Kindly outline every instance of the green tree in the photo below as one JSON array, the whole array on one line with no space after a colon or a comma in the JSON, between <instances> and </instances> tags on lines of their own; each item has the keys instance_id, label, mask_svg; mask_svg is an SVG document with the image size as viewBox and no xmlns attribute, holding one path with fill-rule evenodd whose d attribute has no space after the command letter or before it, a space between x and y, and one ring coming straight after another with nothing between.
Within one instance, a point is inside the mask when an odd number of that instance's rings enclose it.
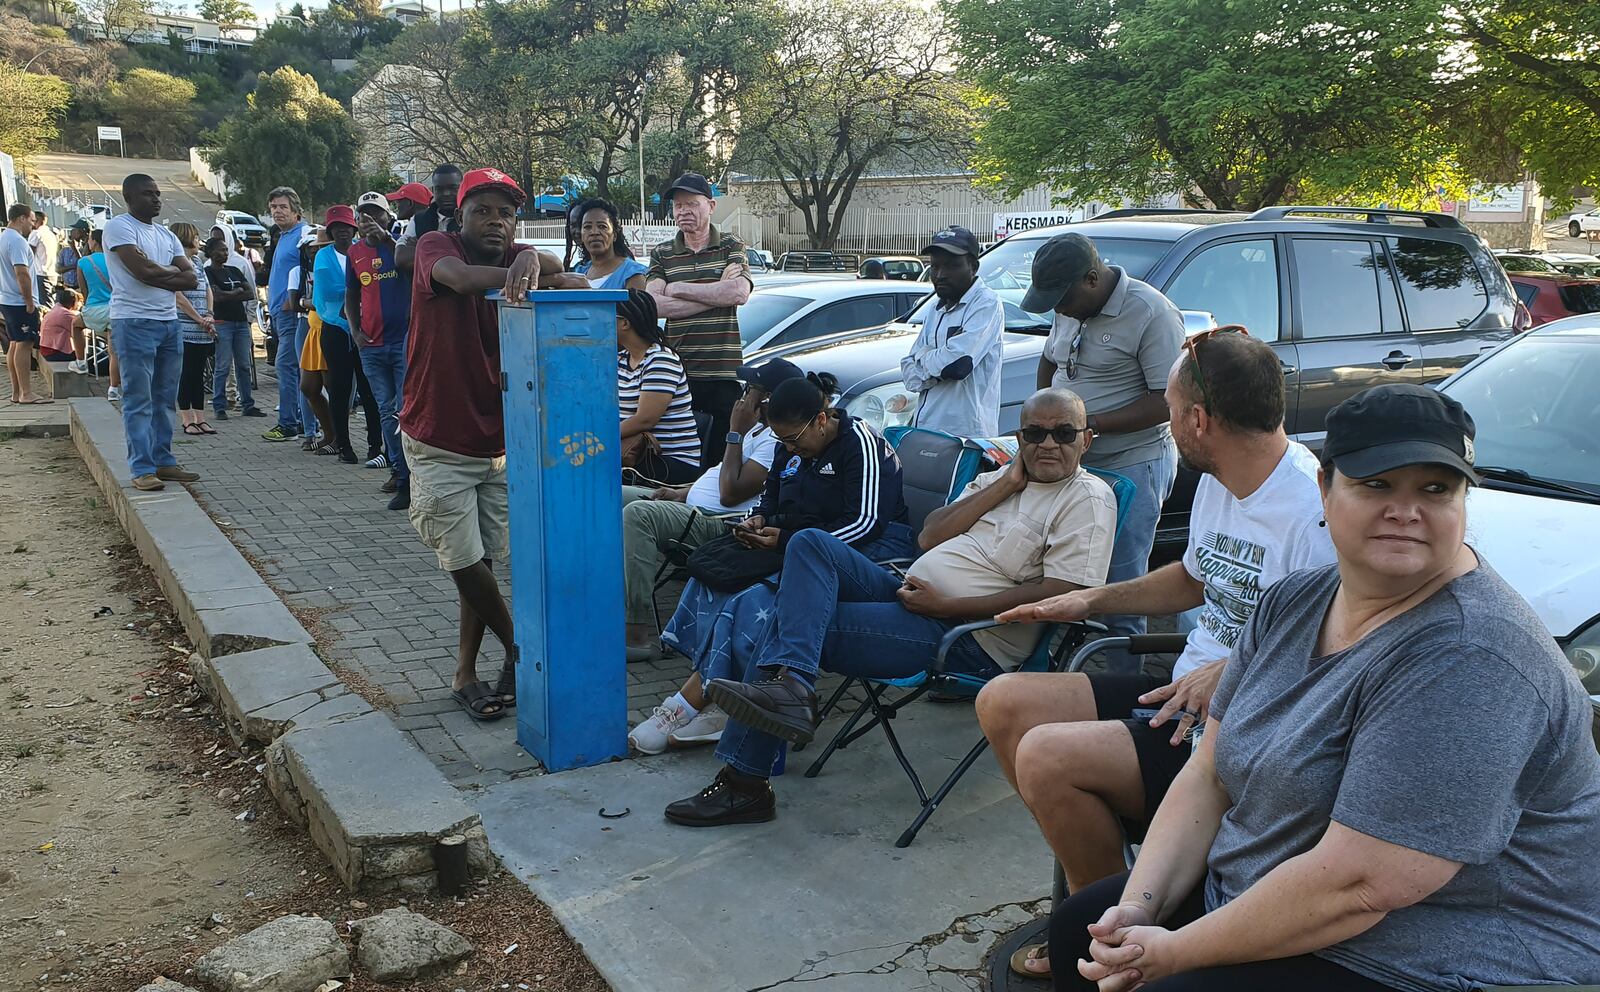
<instances>
[{"instance_id":1,"label":"green tree","mask_svg":"<svg viewBox=\"0 0 1600 992\"><path fill-rule=\"evenodd\" d=\"M70 93L67 83L55 76L25 72L18 66L0 61L0 149L22 159L42 151L59 135L59 122L65 112Z\"/></svg>"},{"instance_id":2,"label":"green tree","mask_svg":"<svg viewBox=\"0 0 1600 992\"><path fill-rule=\"evenodd\" d=\"M223 171L240 192L229 199L238 208L259 210L265 203L267 192L276 185L291 185L299 191L307 207L349 201L355 192L357 139L352 119L339 102L323 94L312 77L285 66L273 72L261 74L244 114L227 121L206 137L205 160Z\"/></svg>"},{"instance_id":3,"label":"green tree","mask_svg":"<svg viewBox=\"0 0 1600 992\"><path fill-rule=\"evenodd\" d=\"M197 11L201 17L227 27L252 24L256 21L254 9L246 0L200 0Z\"/></svg>"},{"instance_id":4,"label":"green tree","mask_svg":"<svg viewBox=\"0 0 1600 992\"><path fill-rule=\"evenodd\" d=\"M975 163L982 179L1013 193L1042 183L1069 192L1070 202L1195 194L1221 208L1251 209L1284 201L1303 184L1365 198L1369 191L1425 188L1436 170L1414 154L1417 132L1435 125L1442 68L1450 46L1436 0L1049 0L949 0L963 68L979 87L975 101L984 114Z\"/></svg>"},{"instance_id":5,"label":"green tree","mask_svg":"<svg viewBox=\"0 0 1600 992\"><path fill-rule=\"evenodd\" d=\"M107 107L124 128L125 137L134 147L145 146L157 157L177 157L192 135L196 87L193 82L149 69L137 68L129 71L120 79L111 84L107 97Z\"/></svg>"},{"instance_id":6,"label":"green tree","mask_svg":"<svg viewBox=\"0 0 1600 992\"><path fill-rule=\"evenodd\" d=\"M1575 187L1600 185L1600 4L1559 2L1555 0L1463 0L1446 9L1446 24L1466 50L1459 73L1473 99L1456 117L1458 133L1476 173L1492 180L1517 180L1525 166L1537 176L1544 190L1563 208L1570 205Z\"/></svg>"},{"instance_id":7,"label":"green tree","mask_svg":"<svg viewBox=\"0 0 1600 992\"><path fill-rule=\"evenodd\" d=\"M87 23L95 26L105 39L125 43L135 33L152 22L156 9L156 0L76 0L76 6L79 17Z\"/></svg>"},{"instance_id":8,"label":"green tree","mask_svg":"<svg viewBox=\"0 0 1600 992\"><path fill-rule=\"evenodd\" d=\"M850 0L824 0L788 17L775 52L768 58L739 108L742 127L735 163L745 171L777 179L784 198L802 212L813 247L832 248L860 179L890 162L936 162L941 168L965 160L973 121L946 66L952 53L937 18L919 5L899 0L865 6Z\"/></svg>"}]
</instances>

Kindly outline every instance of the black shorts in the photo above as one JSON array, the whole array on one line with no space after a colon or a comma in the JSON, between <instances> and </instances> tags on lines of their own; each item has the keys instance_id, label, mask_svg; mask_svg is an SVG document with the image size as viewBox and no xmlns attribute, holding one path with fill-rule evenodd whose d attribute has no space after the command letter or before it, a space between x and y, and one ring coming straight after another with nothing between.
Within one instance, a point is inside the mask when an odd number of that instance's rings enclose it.
<instances>
[{"instance_id":1,"label":"black shorts","mask_svg":"<svg viewBox=\"0 0 1600 992\"><path fill-rule=\"evenodd\" d=\"M40 340L40 316L37 309L31 313L23 306L0 305L0 311L4 317L8 338L13 342L38 345Z\"/></svg>"},{"instance_id":2,"label":"black shorts","mask_svg":"<svg viewBox=\"0 0 1600 992\"><path fill-rule=\"evenodd\" d=\"M1147 719L1133 719L1130 714L1134 708L1160 708L1140 703L1139 696L1168 684L1170 680L1158 676L1093 673L1089 676L1098 718L1102 720L1120 720L1129 729L1135 748L1143 787L1145 804L1143 818L1136 820L1123 818L1131 840L1140 840L1160 803L1190 755L1191 745L1187 740L1174 747L1170 742L1177 721L1169 721L1159 728L1151 728Z\"/></svg>"}]
</instances>

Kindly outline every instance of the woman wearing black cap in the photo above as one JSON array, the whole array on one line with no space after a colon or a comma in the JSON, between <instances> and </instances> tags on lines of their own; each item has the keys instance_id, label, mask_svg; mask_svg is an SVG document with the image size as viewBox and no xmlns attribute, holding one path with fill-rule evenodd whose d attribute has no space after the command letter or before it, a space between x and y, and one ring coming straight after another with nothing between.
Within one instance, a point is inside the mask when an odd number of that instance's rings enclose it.
<instances>
[{"instance_id":1,"label":"woman wearing black cap","mask_svg":"<svg viewBox=\"0 0 1600 992\"><path fill-rule=\"evenodd\" d=\"M617 330L619 350L617 366L623 464L640 478L661 486L692 483L700 474L701 449L685 372L677 355L662 344L654 299L642 289L633 289L626 300L618 304Z\"/></svg>"},{"instance_id":2,"label":"woman wearing black cap","mask_svg":"<svg viewBox=\"0 0 1600 992\"><path fill-rule=\"evenodd\" d=\"M1051 960L1079 965L1055 970L1056 989L1247 992L1273 990L1369 992L1600 983L1600 863L1590 851L1600 825L1600 759L1590 735L1591 706L1577 679L1531 608L1466 543L1466 494L1473 482L1473 421L1456 401L1424 387L1391 384L1365 391L1330 411L1321 478L1326 525L1338 554L1337 565L1292 574L1268 591L1230 658L1199 745L1159 809L1133 871L1081 889L1057 909L1051 924Z\"/></svg>"}]
</instances>

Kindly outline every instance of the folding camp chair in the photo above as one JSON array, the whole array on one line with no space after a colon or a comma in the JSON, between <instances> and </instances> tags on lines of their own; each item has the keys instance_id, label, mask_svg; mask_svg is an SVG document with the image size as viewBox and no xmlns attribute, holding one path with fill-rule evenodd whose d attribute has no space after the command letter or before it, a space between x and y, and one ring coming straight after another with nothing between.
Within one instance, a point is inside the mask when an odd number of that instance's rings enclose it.
<instances>
[{"instance_id":1,"label":"folding camp chair","mask_svg":"<svg viewBox=\"0 0 1600 992\"><path fill-rule=\"evenodd\" d=\"M870 732L873 727L881 727L894 755L911 782L920 802L920 812L895 843L896 848L906 848L953 788L988 747L987 738L982 735L938 788L929 794L904 751L890 723L900 710L930 691L972 693L988 681L983 676L945 671L947 654L960 638L998 625L991 619L953 627L943 638L929 667L923 672L902 679L859 679L868 697L837 733L820 756L805 772L805 777L816 777L832 754ZM1098 623L1087 621L1061 625L1040 625L1040 637L1033 652L1016 671L1060 672L1090 636L1107 630ZM1119 530L1134 496L1135 483L1120 474L1090 469L1110 484L1117 502ZM884 701L884 688L892 686L906 691L892 701ZM857 724L870 713L872 718L858 728Z\"/></svg>"},{"instance_id":2,"label":"folding camp chair","mask_svg":"<svg viewBox=\"0 0 1600 992\"><path fill-rule=\"evenodd\" d=\"M918 533L930 513L956 499L986 466L986 450L979 442L928 429L909 426L892 426L884 430L883 435L895 449L901 461L903 497L908 509L908 524ZM846 677L819 709L819 721L826 718L857 680ZM892 559L878 563L903 577L912 559ZM792 745L790 750L801 751L806 745Z\"/></svg>"}]
</instances>

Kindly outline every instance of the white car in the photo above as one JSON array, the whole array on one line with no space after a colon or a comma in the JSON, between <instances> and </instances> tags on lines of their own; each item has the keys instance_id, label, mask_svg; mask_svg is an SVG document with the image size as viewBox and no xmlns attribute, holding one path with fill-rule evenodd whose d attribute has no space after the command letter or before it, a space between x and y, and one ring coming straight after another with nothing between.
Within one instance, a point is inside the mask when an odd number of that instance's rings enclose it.
<instances>
[{"instance_id":1,"label":"white car","mask_svg":"<svg viewBox=\"0 0 1600 992\"><path fill-rule=\"evenodd\" d=\"M1578 672L1595 705L1597 742L1600 738L1600 541L1600 436L1592 427L1600 418L1600 395L1592 386L1600 380L1600 313L1554 320L1485 354L1439 386L1463 404L1476 421L1476 463L1484 484L1469 495L1468 540L1531 605Z\"/></svg>"},{"instance_id":2,"label":"white car","mask_svg":"<svg viewBox=\"0 0 1600 992\"><path fill-rule=\"evenodd\" d=\"M269 240L269 233L267 228L257 217L246 212L222 209L217 212L213 224L222 225L230 225L245 243L259 249L264 248Z\"/></svg>"},{"instance_id":3,"label":"white car","mask_svg":"<svg viewBox=\"0 0 1600 992\"><path fill-rule=\"evenodd\" d=\"M882 327L910 312L929 293L928 285L895 280L817 279L814 275L807 281L769 283L758 278L748 301L739 308L738 315L744 355L749 356L765 349L791 345L836 333Z\"/></svg>"},{"instance_id":4,"label":"white car","mask_svg":"<svg viewBox=\"0 0 1600 992\"><path fill-rule=\"evenodd\" d=\"M1600 207L1596 207L1584 212L1574 213L1568 218L1567 228L1569 236L1575 238L1583 237L1588 232L1600 231Z\"/></svg>"},{"instance_id":5,"label":"white car","mask_svg":"<svg viewBox=\"0 0 1600 992\"><path fill-rule=\"evenodd\" d=\"M111 206L104 204L89 204L81 210L80 216L89 223L91 230L102 230L113 215Z\"/></svg>"}]
</instances>

